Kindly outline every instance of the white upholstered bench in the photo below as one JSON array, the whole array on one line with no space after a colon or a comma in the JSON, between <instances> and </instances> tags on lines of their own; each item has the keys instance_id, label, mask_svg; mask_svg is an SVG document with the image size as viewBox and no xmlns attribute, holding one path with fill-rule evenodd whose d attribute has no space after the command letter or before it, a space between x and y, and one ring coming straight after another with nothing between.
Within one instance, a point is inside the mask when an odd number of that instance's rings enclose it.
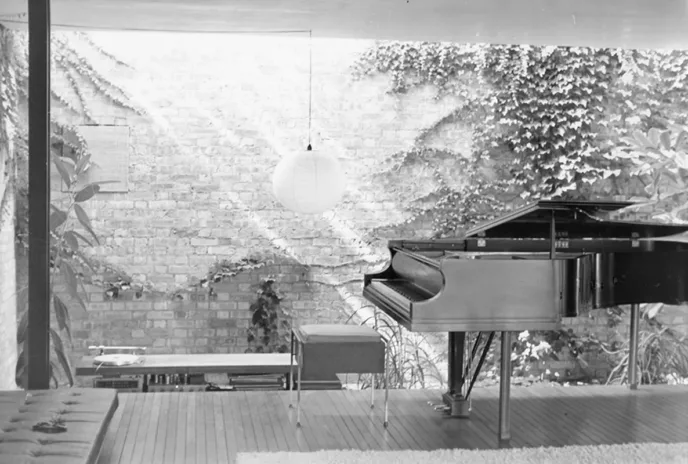
<instances>
[{"instance_id":1,"label":"white upholstered bench","mask_svg":"<svg viewBox=\"0 0 688 464\"><path fill-rule=\"evenodd\" d=\"M297 361L297 399L296 403L297 415L296 423L297 427L301 426L300 422L301 376L313 372L321 373L325 372L338 374L355 373L383 374L385 391L384 406L384 427L388 426L388 380L386 372L386 343L379 333L373 329L365 326L338 324L315 324L304 325L292 330L291 345L292 362L295 357ZM290 406L293 402L293 363L290 372ZM373 375L371 387L371 408L374 407L375 380Z\"/></svg>"}]
</instances>

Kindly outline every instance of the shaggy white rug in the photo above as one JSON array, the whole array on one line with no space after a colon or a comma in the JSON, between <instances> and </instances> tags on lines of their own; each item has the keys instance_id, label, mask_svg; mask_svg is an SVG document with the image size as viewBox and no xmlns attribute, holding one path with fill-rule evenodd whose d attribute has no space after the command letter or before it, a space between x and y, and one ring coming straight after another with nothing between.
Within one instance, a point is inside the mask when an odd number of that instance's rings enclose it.
<instances>
[{"instance_id":1,"label":"shaggy white rug","mask_svg":"<svg viewBox=\"0 0 688 464\"><path fill-rule=\"evenodd\" d=\"M458 462L469 464L547 464L551 463L568 464L656 464L662 463L679 464L688 464L688 443L676 444L647 443L616 445L553 447L541 448L526 448L491 450L467 450L463 449L427 451L368 451L346 450L327 450L311 452L239 453L237 457L237 464L439 464Z\"/></svg>"}]
</instances>

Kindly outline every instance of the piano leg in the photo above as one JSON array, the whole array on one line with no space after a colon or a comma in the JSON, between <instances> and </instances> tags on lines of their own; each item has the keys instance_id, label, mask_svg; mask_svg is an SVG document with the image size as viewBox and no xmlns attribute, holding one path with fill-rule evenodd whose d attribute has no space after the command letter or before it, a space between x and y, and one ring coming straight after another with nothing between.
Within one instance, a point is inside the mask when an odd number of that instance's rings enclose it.
<instances>
[{"instance_id":1,"label":"piano leg","mask_svg":"<svg viewBox=\"0 0 688 464\"><path fill-rule=\"evenodd\" d=\"M511 370L511 332L502 331L501 348L500 373L499 421L499 443L500 447L509 446L511 437L510 428L510 392Z\"/></svg>"},{"instance_id":2,"label":"piano leg","mask_svg":"<svg viewBox=\"0 0 688 464\"><path fill-rule=\"evenodd\" d=\"M448 346L448 366L449 388L447 392L443 395L443 401L449 409L449 414L454 417L469 417L470 413L469 401L462 394L465 381L464 372L465 342L465 332L450 332Z\"/></svg>"}]
</instances>

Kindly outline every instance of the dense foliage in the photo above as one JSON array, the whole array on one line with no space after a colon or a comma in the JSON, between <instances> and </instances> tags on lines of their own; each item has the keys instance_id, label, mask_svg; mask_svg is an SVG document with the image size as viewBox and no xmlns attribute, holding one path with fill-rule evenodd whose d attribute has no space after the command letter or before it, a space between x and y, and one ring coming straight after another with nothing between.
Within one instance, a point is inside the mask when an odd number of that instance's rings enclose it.
<instances>
[{"instance_id":1,"label":"dense foliage","mask_svg":"<svg viewBox=\"0 0 688 464\"><path fill-rule=\"evenodd\" d=\"M560 47L501 46L383 42L368 50L354 65L353 74L358 80L377 73L390 77L390 93L401 96L415 88L432 85L437 91L437 99L452 98L457 102L454 108L418 134L413 148L391 155L392 167L381 175L387 177L404 165L421 164L435 171L433 193L411 204L412 220L419 215L429 215L433 219L437 236L451 235L470 225L495 216L523 201L541 198L572 198L637 194L624 169L625 162L612 155L620 139L637 130L646 130L671 122L683 124L688 104L685 75L688 71L688 54ZM472 153L457 153L428 146L427 140L441 129L453 125L469 127L473 135ZM467 179L460 188L450 187L438 161L449 158L456 160L455 171Z\"/></svg>"}]
</instances>

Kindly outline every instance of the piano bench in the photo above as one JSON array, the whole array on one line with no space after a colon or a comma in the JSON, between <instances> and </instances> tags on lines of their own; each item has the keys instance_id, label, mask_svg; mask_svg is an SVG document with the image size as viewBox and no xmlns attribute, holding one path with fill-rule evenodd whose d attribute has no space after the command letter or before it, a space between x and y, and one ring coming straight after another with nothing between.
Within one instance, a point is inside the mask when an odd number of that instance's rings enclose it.
<instances>
[{"instance_id":1,"label":"piano bench","mask_svg":"<svg viewBox=\"0 0 688 464\"><path fill-rule=\"evenodd\" d=\"M304 325L291 331L291 360L289 388L290 392L290 408L293 403L293 359L297 360L297 376L296 380L297 390L297 427L300 427L300 413L301 379L304 374L333 374L356 373L383 374L385 389L384 412L384 427L388 426L388 381L386 371L386 343L379 333L370 327L340 324L315 324ZM374 408L375 380L373 375L371 389L371 408Z\"/></svg>"}]
</instances>

